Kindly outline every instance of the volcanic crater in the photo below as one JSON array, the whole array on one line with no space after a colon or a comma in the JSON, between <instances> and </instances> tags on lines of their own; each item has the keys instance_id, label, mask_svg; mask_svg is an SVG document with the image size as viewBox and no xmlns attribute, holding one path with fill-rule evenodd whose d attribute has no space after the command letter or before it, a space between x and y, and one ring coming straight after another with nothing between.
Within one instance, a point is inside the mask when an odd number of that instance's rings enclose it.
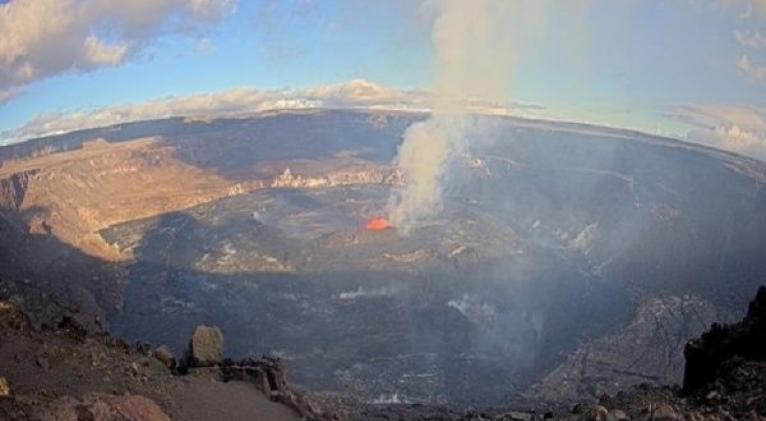
<instances>
[{"instance_id":1,"label":"volcanic crater","mask_svg":"<svg viewBox=\"0 0 766 421\"><path fill-rule=\"evenodd\" d=\"M427 117L417 113L323 110L266 113L252 117L204 122L175 119L138 122L44 138L0 148L0 277L15 300L30 309L45 303L26 292L31 280L78 312L85 324L102 324L122 338L168 345L180 352L196 324L217 325L224 331L231 357L266 354L284 357L294 383L314 393L379 402L395 401L487 406L534 400L565 401L597 396L642 382L680 383L684 344L713 322L735 321L766 272L766 163L666 138L592 126L498 117L472 117L480 129L444 172L442 209L404 235L384 218L391 198L406 182L392 163L406 127Z\"/></svg>"}]
</instances>

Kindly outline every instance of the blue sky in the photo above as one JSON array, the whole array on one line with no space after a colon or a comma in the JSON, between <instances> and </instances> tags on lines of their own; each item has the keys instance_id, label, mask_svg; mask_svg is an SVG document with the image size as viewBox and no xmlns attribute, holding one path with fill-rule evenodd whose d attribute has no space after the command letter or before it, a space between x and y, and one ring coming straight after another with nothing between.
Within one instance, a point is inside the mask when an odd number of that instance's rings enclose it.
<instances>
[{"instance_id":1,"label":"blue sky","mask_svg":"<svg viewBox=\"0 0 766 421\"><path fill-rule=\"evenodd\" d=\"M58 66L36 77L13 82L13 95L0 106L0 132L8 132L41 115L64 114L171 96L182 96L247 87L258 89L305 88L359 79L398 89L430 88L433 82L431 34L429 19L416 1L398 0L379 2L352 0L238 1L222 0L229 9L214 19L203 19L164 8L167 18L130 39L130 52L113 62L108 59ZM546 13L546 24L535 36L515 41L523 45L520 51L496 53L517 55L517 64L507 96L514 101L544 105L551 117L682 134L700 128L716 128L707 119L713 118L722 127L746 124L738 111L761 113L766 105L766 76L757 72L766 65L766 43L760 44L757 37L766 34L766 5L744 0L585 0L577 2L552 2ZM96 19L84 22L90 32L104 33L104 26ZM0 33L17 31L13 19L0 20ZM7 14L15 3L33 3L47 0L14 0L2 6ZM751 124L746 128L760 139L766 128ZM117 43L124 34L107 32L104 39ZM180 5L184 0L156 0ZM751 66L743 70L743 57ZM11 67L0 67L0 71L10 72ZM0 34L0 63L3 46ZM104 3L110 0L84 0Z\"/></svg>"}]
</instances>

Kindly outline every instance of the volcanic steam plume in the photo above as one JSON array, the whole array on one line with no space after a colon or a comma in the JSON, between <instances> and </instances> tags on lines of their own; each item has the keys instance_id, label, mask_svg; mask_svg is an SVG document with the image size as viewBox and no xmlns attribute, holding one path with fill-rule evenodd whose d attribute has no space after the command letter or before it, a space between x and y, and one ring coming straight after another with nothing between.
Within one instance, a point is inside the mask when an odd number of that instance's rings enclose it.
<instances>
[{"instance_id":1,"label":"volcanic steam plume","mask_svg":"<svg viewBox=\"0 0 766 421\"><path fill-rule=\"evenodd\" d=\"M412 125L406 132L394 162L405 175L406 187L392 196L389 205L389 219L399 232L406 235L418 222L441 210L445 168L464 145L466 136L473 130L474 120L469 118L465 106L467 100L478 99L500 103L507 100L508 85L511 79L518 49L514 40L540 21L537 17L548 0L424 0L423 7L433 18L431 38L434 50L435 98L431 119Z\"/></svg>"}]
</instances>

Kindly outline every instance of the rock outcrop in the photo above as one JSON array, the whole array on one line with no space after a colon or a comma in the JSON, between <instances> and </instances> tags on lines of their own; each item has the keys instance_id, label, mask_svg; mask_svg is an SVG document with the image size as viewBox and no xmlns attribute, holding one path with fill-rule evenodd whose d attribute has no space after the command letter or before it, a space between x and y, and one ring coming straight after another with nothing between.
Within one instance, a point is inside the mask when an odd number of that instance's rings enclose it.
<instances>
[{"instance_id":1,"label":"rock outcrop","mask_svg":"<svg viewBox=\"0 0 766 421\"><path fill-rule=\"evenodd\" d=\"M227 359L221 364L220 368L224 381L243 381L253 384L272 400L286 405L291 408L303 418L309 420L326 421L338 419L336 417L326 414L302 395L288 387L286 376L287 372L282 360L277 358L263 357L259 359L248 358L238 361Z\"/></svg>"},{"instance_id":2,"label":"rock outcrop","mask_svg":"<svg viewBox=\"0 0 766 421\"><path fill-rule=\"evenodd\" d=\"M294 174L288 166L281 174L275 177L267 186L271 188L283 188L304 189L334 187L347 185L370 184L399 185L403 184L403 178L399 172L390 168L374 166L358 166L354 167L341 169L322 176L314 177Z\"/></svg>"},{"instance_id":3,"label":"rock outcrop","mask_svg":"<svg viewBox=\"0 0 766 421\"><path fill-rule=\"evenodd\" d=\"M738 357L746 361L761 362L766 361L766 287L761 287L758 292L756 298L750 303L747 315L740 323L724 326L715 323L709 331L705 333L698 339L688 342L684 352L686 359L683 388L684 393L691 393L707 385L721 374L721 370L731 365L730 359Z\"/></svg>"},{"instance_id":4,"label":"rock outcrop","mask_svg":"<svg viewBox=\"0 0 766 421\"><path fill-rule=\"evenodd\" d=\"M162 345L155 350L153 354L157 359L161 362L170 370L175 370L177 363L175 358L172 352L168 346Z\"/></svg>"},{"instance_id":5,"label":"rock outcrop","mask_svg":"<svg viewBox=\"0 0 766 421\"><path fill-rule=\"evenodd\" d=\"M280 421L292 421L299 418L319 421L333 419L323 415L302 396L286 386L286 369L280 360L271 358L247 359L242 361L218 360L216 365L194 369L193 375L185 376L171 369L174 360L169 348L162 346L151 352L148 344L138 343L132 346L105 333L87 332L71 317L43 328L35 327L17 305L0 297L0 420L19 421L70 420L115 421L166 421L172 419L191 421L205 421L210 419ZM222 336L216 328L200 330L210 336L203 336L203 345L213 345L210 351L215 358L222 352ZM217 407L210 409L211 401Z\"/></svg>"},{"instance_id":6,"label":"rock outcrop","mask_svg":"<svg viewBox=\"0 0 766 421\"><path fill-rule=\"evenodd\" d=\"M761 287L755 299L750 304L748 314L741 322L727 326L715 325L699 338L688 342L685 354L687 359L685 368L684 389L674 386L659 386L646 383L612 394L604 394L595 402L586 402L575 405L569 410L539 408L535 411L507 411L501 410L461 413L442 407L430 407L422 405L370 405L359 408L350 419L362 421L397 419L407 421L434 419L460 421L527 421L553 419L572 421L671 420L766 420L766 315L766 287Z\"/></svg>"},{"instance_id":7,"label":"rock outcrop","mask_svg":"<svg viewBox=\"0 0 766 421\"><path fill-rule=\"evenodd\" d=\"M11 390L10 386L8 382L4 377L0 377L0 398L2 398L7 397L11 395Z\"/></svg>"},{"instance_id":8,"label":"rock outcrop","mask_svg":"<svg viewBox=\"0 0 766 421\"><path fill-rule=\"evenodd\" d=\"M36 170L28 170L12 174L6 178L0 179L0 211L18 211L20 208L26 194L30 179L39 171Z\"/></svg>"},{"instance_id":9,"label":"rock outcrop","mask_svg":"<svg viewBox=\"0 0 766 421\"><path fill-rule=\"evenodd\" d=\"M652 297L639 304L635 316L624 328L613 334L584 343L563 363L547 375L535 387L535 397L547 401L580 401L585 395L596 399L605 393L613 394L639 384L648 383L656 385L679 383L683 380L683 350L688 340L703 333L711 323L721 319L721 314L712 303L697 295Z\"/></svg>"},{"instance_id":10,"label":"rock outcrop","mask_svg":"<svg viewBox=\"0 0 766 421\"><path fill-rule=\"evenodd\" d=\"M253 385L272 401L286 405L303 418L309 420L329 420L334 419L326 415L303 396L288 387L286 376L287 372L282 360L265 356L259 359L247 358L240 360L224 359L224 338L220 328L201 325L196 328L189 343L189 347L181 364L180 371L195 376L207 377L226 382L235 381L248 383ZM167 360L173 356L166 347L160 347L155 353L156 358Z\"/></svg>"}]
</instances>

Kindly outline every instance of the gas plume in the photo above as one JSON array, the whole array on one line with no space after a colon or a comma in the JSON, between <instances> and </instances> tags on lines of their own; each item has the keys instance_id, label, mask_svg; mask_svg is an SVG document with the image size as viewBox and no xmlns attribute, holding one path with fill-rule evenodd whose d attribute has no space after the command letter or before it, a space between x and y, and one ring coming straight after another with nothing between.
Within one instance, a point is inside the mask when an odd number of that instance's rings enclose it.
<instances>
[{"instance_id":1,"label":"gas plume","mask_svg":"<svg viewBox=\"0 0 766 421\"><path fill-rule=\"evenodd\" d=\"M445 168L461 149L473 128L474 120L468 117L465 106L466 102L478 98L501 103L507 101L514 68L520 56L521 42L524 36L544 25L543 14L547 0L428 0L423 3L424 10L433 16L431 37L434 53L434 70L436 98L432 106L433 114L428 120L414 124L406 132L394 163L405 174L406 187L392 196L389 206L390 220L399 232L406 235L420 221L441 210Z\"/></svg>"}]
</instances>

